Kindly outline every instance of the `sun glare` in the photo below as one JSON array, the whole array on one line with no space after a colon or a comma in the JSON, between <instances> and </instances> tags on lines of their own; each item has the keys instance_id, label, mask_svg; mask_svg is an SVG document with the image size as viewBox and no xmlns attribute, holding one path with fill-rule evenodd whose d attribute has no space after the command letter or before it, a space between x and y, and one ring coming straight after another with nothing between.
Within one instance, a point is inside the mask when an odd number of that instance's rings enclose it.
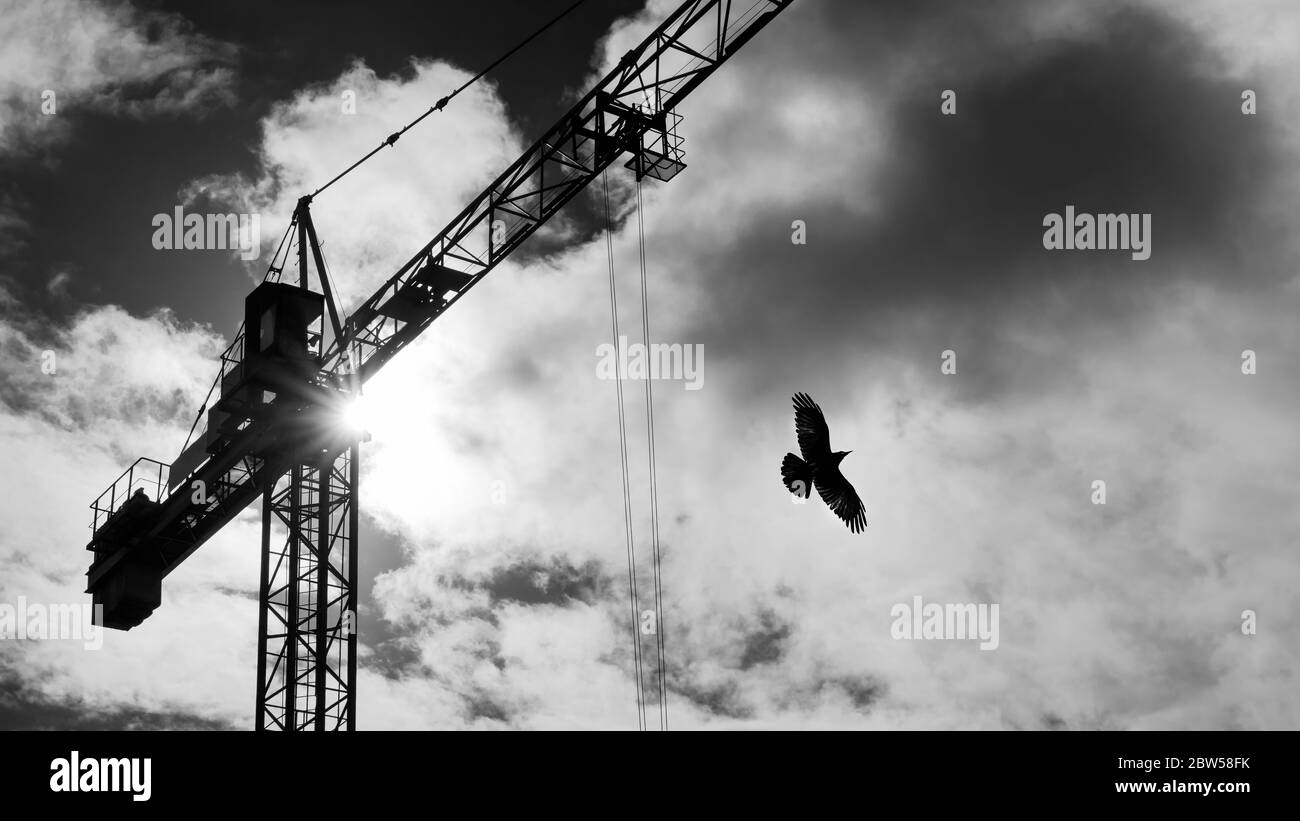
<instances>
[{"instance_id":1,"label":"sun glare","mask_svg":"<svg viewBox=\"0 0 1300 821\"><path fill-rule=\"evenodd\" d=\"M343 425L359 433L370 433L375 421L373 403L365 394L356 397L344 406L342 414Z\"/></svg>"}]
</instances>

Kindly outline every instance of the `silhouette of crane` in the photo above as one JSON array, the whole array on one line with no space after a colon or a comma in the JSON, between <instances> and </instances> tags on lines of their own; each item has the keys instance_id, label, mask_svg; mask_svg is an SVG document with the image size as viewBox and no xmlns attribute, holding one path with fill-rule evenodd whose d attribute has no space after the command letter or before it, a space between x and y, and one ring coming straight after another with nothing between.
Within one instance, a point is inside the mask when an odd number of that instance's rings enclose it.
<instances>
[{"instance_id":1,"label":"silhouette of crane","mask_svg":"<svg viewBox=\"0 0 1300 821\"><path fill-rule=\"evenodd\" d=\"M302 197L264 279L246 298L244 327L221 357L220 371L196 420L207 424L170 464L140 458L92 504L92 561L86 577L103 626L127 631L149 617L160 603L162 580L260 495L262 502L256 728L302 730L355 730L359 432L340 421L363 384L610 165L625 155L636 179L670 180L685 167L676 106L794 0L758 0L741 14L730 0L687 0L676 9L428 243L346 318L340 316L310 211L314 194ZM296 247L297 283L284 275ZM400 138L403 128L347 171ZM284 527L285 539L272 540L272 522ZM406 128L443 107L459 88ZM319 291L309 286L313 266Z\"/></svg>"}]
</instances>

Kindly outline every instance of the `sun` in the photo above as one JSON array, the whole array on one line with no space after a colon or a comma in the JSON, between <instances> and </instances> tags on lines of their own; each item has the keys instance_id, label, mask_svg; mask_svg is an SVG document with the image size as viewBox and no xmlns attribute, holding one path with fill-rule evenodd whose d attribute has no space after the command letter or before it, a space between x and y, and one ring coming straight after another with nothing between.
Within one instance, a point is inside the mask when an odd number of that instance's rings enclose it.
<instances>
[{"instance_id":1,"label":"sun","mask_svg":"<svg viewBox=\"0 0 1300 821\"><path fill-rule=\"evenodd\" d=\"M342 408L341 419L343 425L350 430L368 438L376 421L375 408L373 401L364 394L359 394L346 403Z\"/></svg>"}]
</instances>

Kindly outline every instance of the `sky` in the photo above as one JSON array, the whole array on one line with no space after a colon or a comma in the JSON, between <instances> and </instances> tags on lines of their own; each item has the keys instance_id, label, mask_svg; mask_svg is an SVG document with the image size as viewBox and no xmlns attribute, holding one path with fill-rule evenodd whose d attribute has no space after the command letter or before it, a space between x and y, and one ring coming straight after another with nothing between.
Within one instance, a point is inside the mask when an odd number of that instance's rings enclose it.
<instances>
[{"instance_id":1,"label":"sky","mask_svg":"<svg viewBox=\"0 0 1300 821\"><path fill-rule=\"evenodd\" d=\"M653 381L668 722L671 729L1291 729L1300 728L1299 439L1292 434L1300 390L1300 244L1287 219L1300 203L1300 10L1281 0L1000 0L988 3L798 0L682 104L687 170L642 192L651 340L701 347L700 383ZM173 460L295 203L558 11L564 3L482 2L431 14L423 4L338 4L311 16L295 5L0 0L0 434L12 466L0 479L0 601L84 602L90 502L137 456ZM598 349L611 339L606 246L587 201L497 269L366 385L373 437L362 450L360 729L631 729L638 728L615 382L598 378ZM346 311L397 270L676 3L592 2L314 202L313 215ZM0 640L0 728L251 728L253 720L260 510L248 509L165 580L161 608L131 632L110 631L97 651L69 641ZM778 469L795 442L791 395L804 390L820 404L870 526L854 535L815 499L795 505ZM264 254L154 250L152 217L177 207L260 214ZM1046 250L1042 220L1070 206L1083 213L1151 214L1151 252ZM892 613L918 596L925 602L999 605L999 642L898 639ZM622 333L641 338L635 183L615 165L613 246ZM650 500L642 381L624 383L640 597L650 596Z\"/></svg>"}]
</instances>

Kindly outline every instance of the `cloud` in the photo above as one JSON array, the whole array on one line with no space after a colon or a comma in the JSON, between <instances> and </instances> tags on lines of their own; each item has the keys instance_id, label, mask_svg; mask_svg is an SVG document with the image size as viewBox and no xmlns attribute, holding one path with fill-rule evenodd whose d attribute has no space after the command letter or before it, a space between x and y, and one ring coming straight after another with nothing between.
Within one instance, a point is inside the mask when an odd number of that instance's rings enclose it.
<instances>
[{"instance_id":1,"label":"cloud","mask_svg":"<svg viewBox=\"0 0 1300 821\"><path fill-rule=\"evenodd\" d=\"M1294 195L1282 122L1245 120L1223 44L1147 7L1011 4L974 27L969 12L821 4L794 9L686 103L684 129L693 170L647 199L656 338L704 343L711 387L695 397L655 391L667 565L669 652L682 665L674 683L693 721L824 722L837 726L1256 726L1265 710L1283 727L1296 719L1295 701L1270 697L1254 709L1209 711L1203 703L1243 696L1239 674L1213 659L1246 656L1285 680L1295 676L1295 659L1272 639L1252 644L1236 630L1241 599L1262 599L1290 626L1297 613L1266 581L1283 565L1284 516L1249 516L1264 529L1249 543L1221 543L1241 509L1294 486L1293 452L1256 453L1246 462L1222 422L1245 412L1260 442L1284 442L1285 402L1253 407L1254 389L1236 367L1247 337L1281 356L1264 389L1286 395L1294 342L1276 298L1294 300L1295 243L1273 217ZM618 551L588 534L618 532L616 447L610 403L593 405L589 351L603 340L599 250L584 247L547 266L505 267L430 331L442 355L408 352L377 380L373 393L413 398L374 445L375 476L399 458L398 478L435 463L446 469L418 483L385 482L372 503L415 543L513 538L554 529L556 509L586 526L564 528L566 551L582 545L616 568ZM846 466L868 504L870 538L857 541L793 506L776 485L778 456L792 446L787 396L799 388L823 397L836 441L859 448ZM1041 249L1041 216L1074 200L1155 213L1157 259L1145 268L1110 257L1054 258ZM894 643L887 638L888 607L919 592L953 601L1001 601L1007 622L1003 650ZM802 605L769 680L731 657L747 636L698 630L745 612L784 585ZM816 707L778 693L813 690L823 680L861 681L881 698L866 715L844 702ZM1106 475L1126 489L1100 513L1088 501L1089 482ZM508 522L491 508L486 487L500 474L514 487ZM959 118L946 124L938 116L938 92L961 78ZM964 357L960 379L941 381L937 355L952 346ZM817 238L792 247L789 221L804 218ZM872 30L881 50L832 33ZM633 271L629 237L622 234L618 269ZM530 373L506 391L489 374ZM934 54L955 55L957 66L936 74ZM444 503L411 516L423 498Z\"/></svg>"},{"instance_id":2,"label":"cloud","mask_svg":"<svg viewBox=\"0 0 1300 821\"><path fill-rule=\"evenodd\" d=\"M742 58L750 72L720 72L700 93L710 103L687 102L685 127L694 164L708 170L709 198L685 198L667 190L659 230L680 238L659 251L668 286L695 295L680 334L728 356L735 340L779 339L767 356L738 356L754 366L744 377L756 392L803 363L809 352L842 365L868 349L884 357L914 344L979 352L980 375L964 389L1002 396L1016 384L1037 392L1045 380L1068 381L1069 367L1045 367L1004 326L1037 323L1041 332L1067 323L1098 329L1141 320L1179 281L1216 279L1232 269L1236 288L1273 287L1293 274L1296 249L1287 225L1275 218L1295 196L1294 178L1273 172L1292 158L1281 118L1246 118L1239 113L1241 77L1225 76L1227 61L1184 25L1157 11L1115 4L1066 15L1061 4L999 4L1000 14L923 3L918 10L889 4L830 4L781 20L783 36L763 37ZM1048 252L1041 245L1043 216L1069 204L1085 212L1154 213L1154 258L1146 263ZM958 115L941 116L938 95L948 87L957 91ZM791 222L798 218L808 225L808 245L791 245ZM828 27L868 33L869 42L824 36ZM764 126L755 126L755 99L764 99ZM808 41L822 44L807 60L797 54ZM696 105L706 121L691 124Z\"/></svg>"},{"instance_id":3,"label":"cloud","mask_svg":"<svg viewBox=\"0 0 1300 821\"><path fill-rule=\"evenodd\" d=\"M0 317L0 440L13 465L0 496L0 562L0 601L51 604L84 604L90 520L86 505L137 457L145 455L170 463L190 426L195 398L204 392L213 359L225 343L208 328L181 322L167 312L137 318L112 305L82 310L65 326L51 326L10 299ZM89 650L79 641L0 641L9 701L26 706L7 717L23 726L184 725L200 726L246 720L251 692L256 624L255 612L241 599L256 589L257 558L246 549L257 542L258 522L246 514L167 580L161 605L170 618L152 620L126 634L108 630L102 649Z\"/></svg>"},{"instance_id":4,"label":"cloud","mask_svg":"<svg viewBox=\"0 0 1300 821\"><path fill-rule=\"evenodd\" d=\"M68 295L68 286L72 279L72 275L66 271L59 271L47 282L46 287L47 293L55 297L63 297Z\"/></svg>"},{"instance_id":5,"label":"cloud","mask_svg":"<svg viewBox=\"0 0 1300 821\"><path fill-rule=\"evenodd\" d=\"M1277 219L1297 202L1287 114L1242 118L1237 87L1292 88L1289 59L1276 50L1244 56L1260 5L1220 28L1206 5L1005 3L977 12L966 4L796 3L683 106L688 171L643 193L653 340L704 344L708 381L699 392L656 382L654 399L670 726L856 728L1254 728L1298 725L1294 538L1300 471L1292 430L1297 380L1295 242ZM597 347L610 339L605 247L598 236L558 252L506 262L366 386L377 412L362 463L362 510L403 546L402 562L361 593L388 631L363 656L360 717L366 727L633 727L633 604L629 601L614 384L596 378ZM92 693L106 707L126 691L149 708L247 722L254 610L224 594L253 584L254 511L169 578L164 611L93 660L23 655L24 681L41 680L43 699ZM10 438L29 461L56 455L52 476L113 475L120 459L91 470L84 454L183 438L180 398L209 376L213 339L164 317L93 316L56 337L61 349L108 370L55 389L15 369ZM346 308L426 242L523 144L490 86L479 86L325 194L312 208ZM378 77L361 63L277 107L264 123L259 177L199 181L194 192L246 202L283 226L294 203L455 85L461 71L423 60L401 76ZM789 395L806 389L821 403L871 526L855 537L816 502L796 506L779 482L780 456L795 447ZM1041 248L1041 216L1068 204L1154 214L1155 252L1149 264L1109 255L1053 256ZM1000 603L1000 649L984 653L976 642L892 640L890 608L917 595L929 601ZM185 694L113 667L112 689L87 681L126 651L148 660L187 630L211 630L210 646L166 661L179 680L220 663L223 688ZM653 607L642 383L626 383L639 605ZM612 176L625 217L614 239L625 332L638 339L636 223L627 214L628 181ZM182 353L174 364L144 361L117 373L110 364L139 346L138 334ZM618 25L597 62L619 56L645 19ZM21 325L6 341L25 363L45 343ZM62 591L84 562L64 553L53 588ZM39 486L14 494L15 510L41 510ZM958 90L958 116L941 118L938 92ZM1259 635L1241 635L1242 610L1260 613ZM808 245L790 244L791 220L807 220ZM939 353L957 350L958 374L940 374ZM69 498L90 498L102 482L79 479ZM1245 348L1259 354L1258 374L1240 372ZM1091 504L1093 480L1107 481L1107 505ZM357 89L356 116L337 105L347 89Z\"/></svg>"},{"instance_id":6,"label":"cloud","mask_svg":"<svg viewBox=\"0 0 1300 821\"><path fill-rule=\"evenodd\" d=\"M0 5L6 24L0 35L0 147L1 152L27 151L67 136L79 110L136 117L204 111L216 105L228 105L234 101L232 84L236 54L232 46L192 32L181 17L140 11L127 4L106 5L90 0L62 0L37 4L8 0ZM55 107L53 115L42 109L43 93L53 91Z\"/></svg>"},{"instance_id":7,"label":"cloud","mask_svg":"<svg viewBox=\"0 0 1300 821\"><path fill-rule=\"evenodd\" d=\"M38 161L57 166L57 146L69 140L87 115L139 118L203 114L235 102L237 51L233 46L193 32L180 16L138 10L129 3L104 4L93 0L52 0L38 3L0 0L0 17L6 21L0 32L0 162ZM0 258L22 252L30 226L23 214L26 200L15 190L0 190Z\"/></svg>"},{"instance_id":8,"label":"cloud","mask_svg":"<svg viewBox=\"0 0 1300 821\"><path fill-rule=\"evenodd\" d=\"M1260 580L1280 571L1286 522L1275 515L1252 545L1221 543L1233 514L1295 486L1291 455L1260 450L1246 460L1220 421L1246 413L1261 442L1282 441L1280 405L1252 406L1237 366L1242 336L1275 353L1295 349L1267 295L1285 291L1293 245L1267 214L1291 192L1278 125L1242 119L1229 62L1177 20L1142 8L1007 4L993 21L932 4L914 17L899 6L796 6L683 107L690 170L667 187L647 189L646 222L656 340L704 343L710 377L706 391L655 390L670 699L677 727L736 725L873 727L1246 726L1296 720L1295 702L1269 697L1249 711L1200 706L1244 691L1230 657L1293 679L1295 658L1235 630L1243 600L1278 613L1280 637L1296 619L1295 609ZM595 348L609 336L600 238L555 256L505 264L366 387L381 411L363 461L363 508L408 545L409 561L382 576L373 597L417 657L385 690L432 685L441 696L419 714L434 726L630 726L631 656L612 386L594 379ZM787 396L806 388L823 402L873 523L866 539L852 537L815 506L795 507L777 483L779 456L793 446ZM1053 259L1041 249L1041 216L1070 202L1156 213L1156 258L1144 269L1117 259ZM938 600L1002 602L1003 648L992 654L958 643L899 643L888 638L889 606L919 593ZM494 599L484 578L524 579L550 562L597 569L599 598ZM640 579L649 579L644 444L633 438L633 489ZM421 209L419 188L381 170L387 210ZM636 294L634 225L615 237L623 295ZM370 259L364 236L331 250L335 271L360 272ZM398 220L383 236L397 247L418 248L431 232ZM960 79L958 118L940 120L937 92ZM1090 481L1106 476L1118 494L1100 511L1089 502ZM938 353L958 349L961 379L940 381ZM605 62L635 36L635 19L608 39ZM289 128L306 146L329 141L335 125L322 119L312 137ZM809 246L790 245L792 219L808 220ZM630 384L631 431L640 431L640 385ZM872 31L876 50L834 31ZM1286 394L1281 370L1257 384ZM1193 514L1189 500L1211 498L1217 505ZM1238 271L1225 298L1222 268Z\"/></svg>"},{"instance_id":9,"label":"cloud","mask_svg":"<svg viewBox=\"0 0 1300 821\"><path fill-rule=\"evenodd\" d=\"M20 195L12 191L0 192L0 258L12 257L26 246L26 238L31 228L30 221L21 214L26 202Z\"/></svg>"},{"instance_id":10,"label":"cloud","mask_svg":"<svg viewBox=\"0 0 1300 821\"><path fill-rule=\"evenodd\" d=\"M409 238L424 237L458 213L468 198L479 191L524 148L522 138L515 132L490 81L471 85L448 109L435 114L322 194L311 211L343 303L354 304L378 286L414 252ZM405 76L380 77L361 61L355 62L335 80L305 89L275 106L263 122L258 157L261 173L257 179L216 175L194 181L181 195L186 202L206 197L235 204L243 211L261 213L267 238L279 232L270 226L286 225L300 198L325 184L472 75L445 62L413 59ZM253 264L259 282L274 246L263 241L264 256ZM354 109L346 105L345 94L355 101Z\"/></svg>"}]
</instances>

